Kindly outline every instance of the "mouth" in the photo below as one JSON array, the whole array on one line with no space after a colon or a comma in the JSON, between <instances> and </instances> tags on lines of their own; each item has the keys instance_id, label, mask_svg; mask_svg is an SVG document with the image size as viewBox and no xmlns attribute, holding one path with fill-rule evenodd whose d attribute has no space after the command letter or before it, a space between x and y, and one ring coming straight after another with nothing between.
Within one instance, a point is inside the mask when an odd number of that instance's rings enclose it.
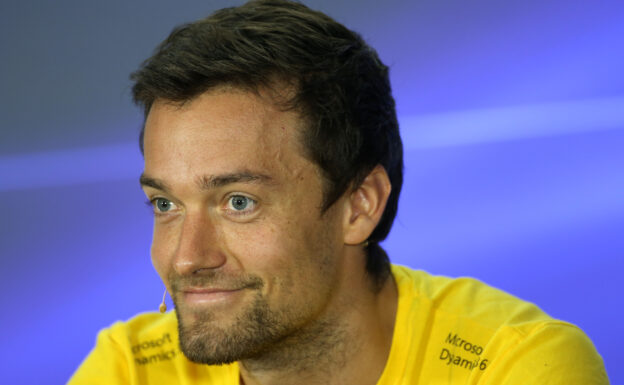
<instances>
[{"instance_id":1,"label":"mouth","mask_svg":"<svg viewBox=\"0 0 624 385\"><path fill-rule=\"evenodd\" d=\"M243 292L244 288L233 289L225 288L187 288L182 291L183 300L185 304L192 306L209 305L214 305L233 301L237 297Z\"/></svg>"}]
</instances>

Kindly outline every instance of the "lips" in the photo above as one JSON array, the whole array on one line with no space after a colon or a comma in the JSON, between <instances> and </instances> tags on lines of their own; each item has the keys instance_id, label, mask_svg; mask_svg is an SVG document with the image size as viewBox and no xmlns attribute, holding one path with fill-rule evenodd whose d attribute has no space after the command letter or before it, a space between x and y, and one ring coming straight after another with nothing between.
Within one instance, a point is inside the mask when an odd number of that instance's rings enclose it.
<instances>
[{"instance_id":1,"label":"lips","mask_svg":"<svg viewBox=\"0 0 624 385\"><path fill-rule=\"evenodd\" d=\"M192 305L210 304L214 304L231 301L243 291L243 289L215 288L187 288L182 291L185 303Z\"/></svg>"},{"instance_id":2,"label":"lips","mask_svg":"<svg viewBox=\"0 0 624 385\"><path fill-rule=\"evenodd\" d=\"M181 291L183 291L186 295L186 293L193 294L207 294L219 292L226 292L240 290L242 289L238 288L233 289L225 288L206 288L201 287L197 288L187 288Z\"/></svg>"},{"instance_id":3,"label":"lips","mask_svg":"<svg viewBox=\"0 0 624 385\"><path fill-rule=\"evenodd\" d=\"M173 277L170 279L172 292L177 305L186 306L198 306L202 305L207 306L232 305L236 302L242 300L248 290L252 291L261 290L263 286L263 282L260 278L251 275L245 276L222 277L215 275L204 275L195 277Z\"/></svg>"}]
</instances>

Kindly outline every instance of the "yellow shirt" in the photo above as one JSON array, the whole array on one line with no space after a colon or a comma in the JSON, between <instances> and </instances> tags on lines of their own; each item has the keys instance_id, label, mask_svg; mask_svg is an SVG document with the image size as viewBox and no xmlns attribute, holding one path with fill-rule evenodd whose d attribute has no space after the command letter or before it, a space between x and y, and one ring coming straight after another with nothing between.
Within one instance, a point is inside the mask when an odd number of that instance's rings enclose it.
<instances>
[{"instance_id":1,"label":"yellow shirt","mask_svg":"<svg viewBox=\"0 0 624 385\"><path fill-rule=\"evenodd\" d=\"M479 385L565 385L609 384L602 360L589 339L576 326L552 319L535 306L473 279L438 277L399 266L391 266L398 288L399 300L391 351L378 385L412 384ZM156 313L141 314L126 322L118 322L99 333L96 346L69 382L70 385L87 384L196 384L231 385L238 384L239 368L237 363L220 366L201 365L190 362L179 349L176 317L174 311L164 315Z\"/></svg>"}]
</instances>

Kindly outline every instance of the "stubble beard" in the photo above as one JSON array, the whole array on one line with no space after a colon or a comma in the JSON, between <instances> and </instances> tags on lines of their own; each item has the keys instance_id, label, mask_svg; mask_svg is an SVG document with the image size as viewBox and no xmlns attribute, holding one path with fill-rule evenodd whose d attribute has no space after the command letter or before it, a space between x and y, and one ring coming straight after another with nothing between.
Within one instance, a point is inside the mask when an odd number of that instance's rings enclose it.
<instances>
[{"instance_id":1,"label":"stubble beard","mask_svg":"<svg viewBox=\"0 0 624 385\"><path fill-rule=\"evenodd\" d=\"M294 315L272 311L260 293L256 293L251 305L231 323L226 325L215 325L213 313L205 313L195 317L194 323L186 324L184 314L177 312L181 350L189 360L200 364L217 365L227 364L239 361L249 370L271 370L276 368L301 374L314 367L322 366L327 368L344 366L346 360L344 349L346 338L345 328L337 322L329 320L320 320L302 327Z\"/></svg>"},{"instance_id":2,"label":"stubble beard","mask_svg":"<svg viewBox=\"0 0 624 385\"><path fill-rule=\"evenodd\" d=\"M306 321L306 313L289 308L275 310L271 308L260 290L264 285L260 282L256 282L256 286L242 290L253 290L252 297L232 320L225 322L217 322L215 313L207 310L190 315L178 306L176 311L181 350L189 360L200 364L217 365L227 364L239 361L249 370L264 370L279 369L301 373L319 365L326 368L345 365L344 349L346 340L345 326L335 319L316 319L311 322ZM178 302L173 294L174 304Z\"/></svg>"},{"instance_id":3,"label":"stubble beard","mask_svg":"<svg viewBox=\"0 0 624 385\"><path fill-rule=\"evenodd\" d=\"M194 314L188 321L184 311L176 311L181 350L189 360L200 364L219 365L240 361L247 370L266 370L277 369L302 373L312 368L321 366L328 370L333 367L340 367L346 364L347 327L335 317L316 318L313 314L318 312L304 306L286 307L279 309L272 309L262 293L264 282L258 277L243 277L238 283L247 285L246 290L253 290L252 298L232 320L226 323L215 323L216 315L211 311L205 311L200 314ZM314 262L317 266L316 277L327 277L333 275L330 248L325 246L319 254L325 256ZM327 228L325 237L316 242L317 245L326 245L331 229ZM328 291L325 295L330 297L331 288L325 287ZM173 299L177 306L175 293Z\"/></svg>"},{"instance_id":4,"label":"stubble beard","mask_svg":"<svg viewBox=\"0 0 624 385\"><path fill-rule=\"evenodd\" d=\"M191 361L202 364L217 365L226 364L259 356L273 343L280 340L288 332L288 328L283 321L283 317L270 310L269 305L258 291L250 304L228 324L215 324L215 314L207 311L200 314L196 314L192 322L187 322L183 311L176 311L181 350Z\"/></svg>"}]
</instances>

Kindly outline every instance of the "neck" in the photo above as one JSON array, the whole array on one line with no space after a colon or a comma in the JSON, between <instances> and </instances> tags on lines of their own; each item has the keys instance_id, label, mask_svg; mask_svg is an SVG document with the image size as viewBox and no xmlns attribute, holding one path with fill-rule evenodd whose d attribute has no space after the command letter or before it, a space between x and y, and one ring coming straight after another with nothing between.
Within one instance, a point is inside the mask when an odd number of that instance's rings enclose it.
<instances>
[{"instance_id":1,"label":"neck","mask_svg":"<svg viewBox=\"0 0 624 385\"><path fill-rule=\"evenodd\" d=\"M258 356L241 362L241 383L246 385L297 384L375 384L381 375L390 351L397 305L397 289L393 278L390 274L378 292L370 290L370 277L364 276L358 291L342 298L337 304L338 311L329 311L324 316L305 326Z\"/></svg>"}]
</instances>

